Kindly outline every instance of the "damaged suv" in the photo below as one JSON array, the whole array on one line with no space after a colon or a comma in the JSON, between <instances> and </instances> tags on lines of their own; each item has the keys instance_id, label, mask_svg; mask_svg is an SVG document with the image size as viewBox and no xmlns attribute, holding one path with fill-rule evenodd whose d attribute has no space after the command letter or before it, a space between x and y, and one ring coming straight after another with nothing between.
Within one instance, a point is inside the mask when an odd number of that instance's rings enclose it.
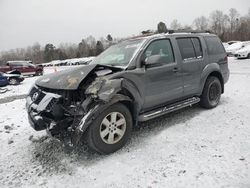
<instances>
[{"instance_id":1,"label":"damaged suv","mask_svg":"<svg viewBox=\"0 0 250 188\"><path fill-rule=\"evenodd\" d=\"M228 81L229 73L227 55L221 41L216 35L205 33L168 33L132 38L112 46L98 56L88 65L78 67L44 76L38 79L28 95L26 105L30 124L36 131L45 130L54 137L75 145L85 141L91 149L104 154L112 153L121 148L128 141L133 126L136 126L138 122L142 122L197 103L206 108L212 108L217 106L224 91L224 84Z\"/></svg>"}]
</instances>

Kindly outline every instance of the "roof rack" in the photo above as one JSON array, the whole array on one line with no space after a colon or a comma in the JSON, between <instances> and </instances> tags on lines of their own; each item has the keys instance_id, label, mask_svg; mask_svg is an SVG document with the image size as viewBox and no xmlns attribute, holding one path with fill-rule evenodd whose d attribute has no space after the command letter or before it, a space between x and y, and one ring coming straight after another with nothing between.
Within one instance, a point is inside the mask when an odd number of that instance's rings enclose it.
<instances>
[{"instance_id":1,"label":"roof rack","mask_svg":"<svg viewBox=\"0 0 250 188\"><path fill-rule=\"evenodd\" d=\"M177 33L209 33L210 35L211 31L207 30L201 31L203 30L188 30L182 29L184 30L168 30L169 35L170 34Z\"/></svg>"}]
</instances>

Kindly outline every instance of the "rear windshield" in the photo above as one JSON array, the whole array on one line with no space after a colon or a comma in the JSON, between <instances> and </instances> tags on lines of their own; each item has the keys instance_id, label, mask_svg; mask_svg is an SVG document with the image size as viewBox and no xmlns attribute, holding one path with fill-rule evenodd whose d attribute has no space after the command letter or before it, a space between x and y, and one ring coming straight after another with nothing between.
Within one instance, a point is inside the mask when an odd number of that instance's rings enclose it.
<instances>
[{"instance_id":1,"label":"rear windshield","mask_svg":"<svg viewBox=\"0 0 250 188\"><path fill-rule=\"evenodd\" d=\"M225 53L225 50L219 38L217 37L205 37L206 45L207 43L208 53L210 55L215 55Z\"/></svg>"}]
</instances>

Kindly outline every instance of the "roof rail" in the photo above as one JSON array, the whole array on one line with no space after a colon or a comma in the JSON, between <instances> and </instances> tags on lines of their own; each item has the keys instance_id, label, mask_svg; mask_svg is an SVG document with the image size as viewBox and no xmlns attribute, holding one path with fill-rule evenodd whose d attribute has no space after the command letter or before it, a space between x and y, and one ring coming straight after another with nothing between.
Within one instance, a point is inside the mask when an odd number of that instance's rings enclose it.
<instances>
[{"instance_id":1,"label":"roof rail","mask_svg":"<svg viewBox=\"0 0 250 188\"><path fill-rule=\"evenodd\" d=\"M177 33L209 33L210 35L211 31L207 30L201 31L203 30L188 30L182 29L180 30L168 30L169 35L170 34Z\"/></svg>"}]
</instances>

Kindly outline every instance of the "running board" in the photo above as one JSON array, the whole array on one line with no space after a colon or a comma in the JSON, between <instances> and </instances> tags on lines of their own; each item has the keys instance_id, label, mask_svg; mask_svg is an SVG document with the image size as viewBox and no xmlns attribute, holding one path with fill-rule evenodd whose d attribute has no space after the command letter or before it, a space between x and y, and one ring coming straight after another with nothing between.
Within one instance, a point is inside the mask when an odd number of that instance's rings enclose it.
<instances>
[{"instance_id":1,"label":"running board","mask_svg":"<svg viewBox=\"0 0 250 188\"><path fill-rule=\"evenodd\" d=\"M199 102L200 100L201 99L197 97L193 97L185 100L168 105L164 107L159 108L155 110L150 111L143 114L139 115L138 120L139 121L141 122L149 120L165 114L167 114L174 111L190 106Z\"/></svg>"}]
</instances>

